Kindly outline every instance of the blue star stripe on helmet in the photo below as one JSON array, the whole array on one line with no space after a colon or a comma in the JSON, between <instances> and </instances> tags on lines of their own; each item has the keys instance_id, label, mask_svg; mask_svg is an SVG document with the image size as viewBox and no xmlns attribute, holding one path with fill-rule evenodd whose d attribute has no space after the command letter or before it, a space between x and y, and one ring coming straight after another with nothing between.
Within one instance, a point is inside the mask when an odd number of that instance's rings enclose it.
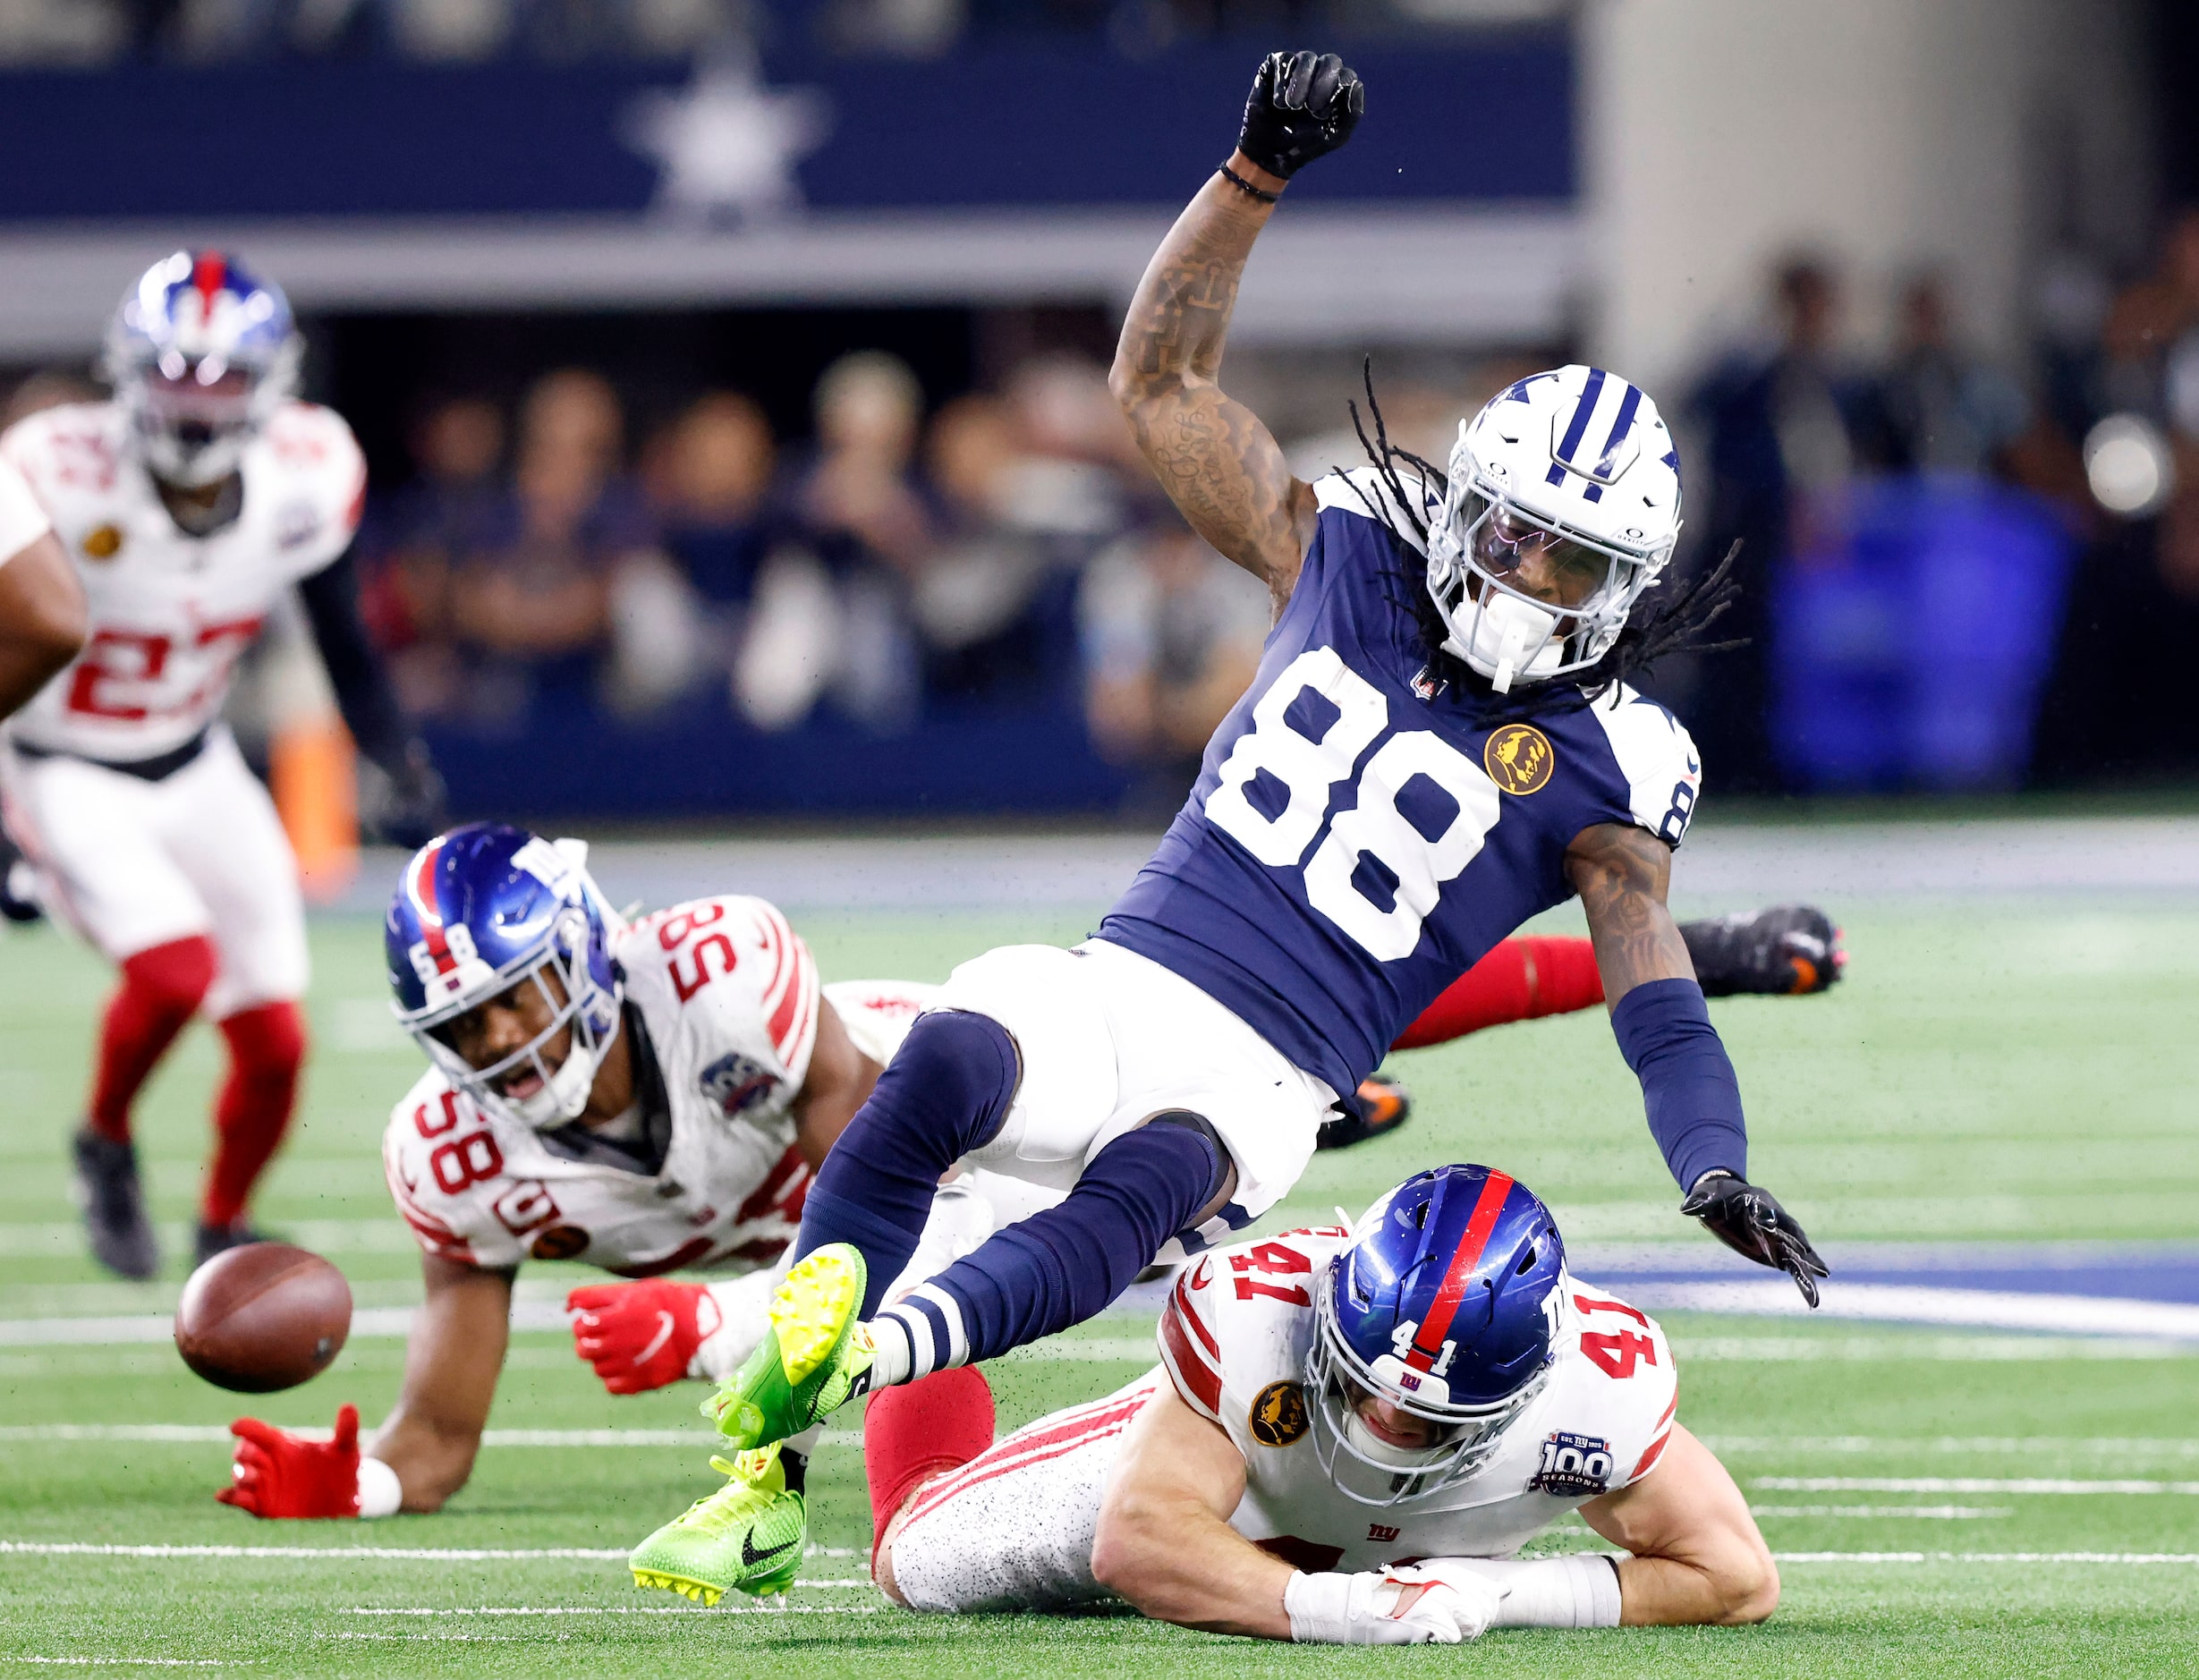
<instances>
[{"instance_id":1,"label":"blue star stripe on helmet","mask_svg":"<svg viewBox=\"0 0 2199 1680\"><path fill-rule=\"evenodd\" d=\"M1554 454L1557 460L1567 466L1572 466L1607 379L1605 370L1592 368L1582 395L1575 406L1569 424L1561 442Z\"/></svg>"},{"instance_id":2,"label":"blue star stripe on helmet","mask_svg":"<svg viewBox=\"0 0 2199 1680\"><path fill-rule=\"evenodd\" d=\"M1606 482L1616 476L1619 448L1631 433L1642 397L1641 390L1629 384L1624 384L1625 394L1597 465L1591 476Z\"/></svg>"}]
</instances>

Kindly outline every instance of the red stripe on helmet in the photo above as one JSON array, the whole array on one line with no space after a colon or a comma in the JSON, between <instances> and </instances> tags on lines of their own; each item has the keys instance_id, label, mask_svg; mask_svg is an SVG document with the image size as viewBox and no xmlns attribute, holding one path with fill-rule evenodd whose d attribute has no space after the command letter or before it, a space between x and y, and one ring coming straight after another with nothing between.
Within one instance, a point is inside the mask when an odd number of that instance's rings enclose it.
<instances>
[{"instance_id":1,"label":"red stripe on helmet","mask_svg":"<svg viewBox=\"0 0 2199 1680\"><path fill-rule=\"evenodd\" d=\"M1486 1180L1465 1232L1428 1313L1415 1335L1405 1362L1415 1369L1427 1371L1439 1354L1465 1290L1516 1181L1507 1175L1492 1170Z\"/></svg>"},{"instance_id":2,"label":"red stripe on helmet","mask_svg":"<svg viewBox=\"0 0 2199 1680\"><path fill-rule=\"evenodd\" d=\"M227 276L225 261L220 251L208 250L200 252L195 256L191 284L201 298L203 318L211 319L217 294L225 288Z\"/></svg>"},{"instance_id":3,"label":"red stripe on helmet","mask_svg":"<svg viewBox=\"0 0 2199 1680\"><path fill-rule=\"evenodd\" d=\"M443 844L439 839L423 850L414 864L408 887L420 920L425 944L438 972L447 974L456 967L456 960L449 949L435 894L434 874Z\"/></svg>"}]
</instances>

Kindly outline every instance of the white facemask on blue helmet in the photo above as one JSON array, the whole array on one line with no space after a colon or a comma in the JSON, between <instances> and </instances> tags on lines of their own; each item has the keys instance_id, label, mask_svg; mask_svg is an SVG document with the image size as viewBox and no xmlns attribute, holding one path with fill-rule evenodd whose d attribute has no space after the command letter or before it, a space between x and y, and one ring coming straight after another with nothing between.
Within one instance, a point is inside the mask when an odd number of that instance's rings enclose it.
<instances>
[{"instance_id":1,"label":"white facemask on blue helmet","mask_svg":"<svg viewBox=\"0 0 2199 1680\"><path fill-rule=\"evenodd\" d=\"M302 344L282 289L255 276L225 252L178 250L146 270L119 307L107 331L101 364L131 424L133 443L149 468L164 481L186 488L211 485L237 471L245 447L297 389Z\"/></svg>"},{"instance_id":2,"label":"white facemask on blue helmet","mask_svg":"<svg viewBox=\"0 0 2199 1680\"><path fill-rule=\"evenodd\" d=\"M1677 448L1653 402L1637 386L1607 371L1576 364L1519 380L1464 422L1448 463L1446 496L1427 532L1428 585L1446 632L1444 648L1502 692L1586 670L1609 652L1636 601L1669 561L1679 532L1681 492Z\"/></svg>"},{"instance_id":3,"label":"white facemask on blue helmet","mask_svg":"<svg viewBox=\"0 0 2199 1680\"><path fill-rule=\"evenodd\" d=\"M585 869L585 846L578 841L549 841L504 824L471 823L437 837L408 861L385 921L386 954L396 1017L445 1076L484 1109L537 1129L556 1129L582 1113L603 1058L620 1031L623 980L610 947L621 925ZM486 1066L473 1066L451 1040L452 1023L482 1004L522 986L537 988L547 1023L530 1039ZM514 1082L530 1087L522 1097L505 1094Z\"/></svg>"}]
</instances>

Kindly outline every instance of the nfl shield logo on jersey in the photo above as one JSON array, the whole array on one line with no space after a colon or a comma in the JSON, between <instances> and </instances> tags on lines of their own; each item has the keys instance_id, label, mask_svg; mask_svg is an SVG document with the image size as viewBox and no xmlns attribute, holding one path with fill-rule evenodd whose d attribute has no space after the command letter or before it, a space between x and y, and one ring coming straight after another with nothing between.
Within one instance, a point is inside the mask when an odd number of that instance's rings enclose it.
<instances>
[{"instance_id":1,"label":"nfl shield logo on jersey","mask_svg":"<svg viewBox=\"0 0 2199 1680\"><path fill-rule=\"evenodd\" d=\"M730 1052L707 1065L700 1074L699 1082L702 1095L727 1117L733 1117L756 1103L769 1092L776 1082L773 1075L759 1063L740 1052Z\"/></svg>"},{"instance_id":2,"label":"nfl shield logo on jersey","mask_svg":"<svg viewBox=\"0 0 2199 1680\"><path fill-rule=\"evenodd\" d=\"M1550 1434L1542 1444L1540 1467L1528 1484L1529 1489L1567 1498L1600 1495L1608 1490L1614 1465L1607 1440L1558 1430Z\"/></svg>"}]
</instances>

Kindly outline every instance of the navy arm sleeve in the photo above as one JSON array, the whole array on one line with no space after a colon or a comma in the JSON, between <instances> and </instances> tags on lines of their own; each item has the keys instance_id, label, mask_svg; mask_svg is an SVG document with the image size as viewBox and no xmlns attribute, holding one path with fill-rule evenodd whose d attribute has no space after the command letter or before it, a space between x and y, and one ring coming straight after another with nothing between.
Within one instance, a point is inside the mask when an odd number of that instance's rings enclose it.
<instances>
[{"instance_id":1,"label":"navy arm sleeve","mask_svg":"<svg viewBox=\"0 0 2199 1680\"><path fill-rule=\"evenodd\" d=\"M1689 1191L1704 1174L1720 1168L1746 1178L1746 1134L1737 1081L1731 1061L1710 1020L1701 987L1693 980L1668 979L1641 984L1626 993L1611 1013L1611 1025L1626 1060L1641 1082L1649 1126L1677 1182Z\"/></svg>"},{"instance_id":2,"label":"navy arm sleeve","mask_svg":"<svg viewBox=\"0 0 2199 1680\"><path fill-rule=\"evenodd\" d=\"M343 717L361 754L394 776L401 774L412 735L359 614L356 566L349 552L299 584L300 594Z\"/></svg>"}]
</instances>

